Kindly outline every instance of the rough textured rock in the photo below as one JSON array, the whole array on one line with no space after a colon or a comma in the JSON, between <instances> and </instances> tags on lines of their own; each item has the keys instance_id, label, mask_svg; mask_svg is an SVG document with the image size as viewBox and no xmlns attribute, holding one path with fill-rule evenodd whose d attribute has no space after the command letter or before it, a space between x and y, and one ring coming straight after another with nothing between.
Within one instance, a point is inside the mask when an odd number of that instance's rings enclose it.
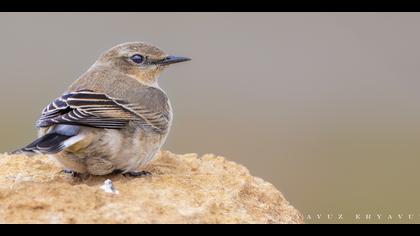
<instances>
[{"instance_id":1,"label":"rough textured rock","mask_svg":"<svg viewBox=\"0 0 420 236\"><path fill-rule=\"evenodd\" d=\"M162 152L157 159L148 168L154 176L137 178L114 175L81 179L74 178L62 172L60 167L46 156L39 156L33 157L0 155L0 223L303 223L303 216L287 202L281 193L270 184L250 175L248 170L242 166L213 155L205 155L199 158L196 154L176 155L169 152ZM110 178L119 194L115 194L103 191L104 182Z\"/></svg>"}]
</instances>

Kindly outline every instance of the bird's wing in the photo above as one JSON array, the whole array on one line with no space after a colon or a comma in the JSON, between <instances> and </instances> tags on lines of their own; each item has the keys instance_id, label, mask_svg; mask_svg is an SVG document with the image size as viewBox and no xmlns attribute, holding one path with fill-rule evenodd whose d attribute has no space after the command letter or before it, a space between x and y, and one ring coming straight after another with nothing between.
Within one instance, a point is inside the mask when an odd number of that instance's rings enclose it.
<instances>
[{"instance_id":1,"label":"bird's wing","mask_svg":"<svg viewBox=\"0 0 420 236\"><path fill-rule=\"evenodd\" d=\"M119 129L124 128L131 121L137 121L143 128L152 130L159 133L163 132L167 129L169 116L166 112L156 112L146 106L138 104L132 104L125 101L113 98L103 93L99 93L88 90L82 90L80 91L68 93L56 99L44 109L40 118L37 123L37 127L47 127L58 124L69 124L86 126L98 128Z\"/></svg>"}]
</instances>

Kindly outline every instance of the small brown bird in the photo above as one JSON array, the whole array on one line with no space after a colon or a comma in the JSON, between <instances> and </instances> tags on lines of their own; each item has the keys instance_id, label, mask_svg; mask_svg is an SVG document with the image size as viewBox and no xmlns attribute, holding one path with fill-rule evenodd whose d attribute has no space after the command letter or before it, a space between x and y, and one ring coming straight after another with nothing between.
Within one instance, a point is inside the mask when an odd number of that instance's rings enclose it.
<instances>
[{"instance_id":1,"label":"small brown bird","mask_svg":"<svg viewBox=\"0 0 420 236\"><path fill-rule=\"evenodd\" d=\"M70 173L80 173L96 175L104 175L117 171L137 176L147 173L139 170L152 160L165 142L172 123L172 111L170 101L166 94L158 85L157 80L163 69L172 64L191 60L185 57L170 56L155 46L141 42L132 42L118 45L106 52L92 65L90 69L74 82L62 96L56 99L43 110L40 118L37 123L39 130L39 138L27 146L14 152L29 154L52 154Z\"/></svg>"}]
</instances>

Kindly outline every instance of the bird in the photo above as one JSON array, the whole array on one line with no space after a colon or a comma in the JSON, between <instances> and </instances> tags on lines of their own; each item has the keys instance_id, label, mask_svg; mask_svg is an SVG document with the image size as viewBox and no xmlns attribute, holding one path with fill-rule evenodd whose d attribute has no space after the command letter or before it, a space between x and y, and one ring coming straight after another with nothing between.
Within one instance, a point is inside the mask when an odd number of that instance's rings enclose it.
<instances>
[{"instance_id":1,"label":"bird","mask_svg":"<svg viewBox=\"0 0 420 236\"><path fill-rule=\"evenodd\" d=\"M134 176L140 176L152 174L141 169L153 160L165 142L171 128L173 117L171 102L165 91L159 87L158 80L161 73L170 65L191 60L190 58L170 55L152 44L143 42L127 42L115 46L102 54L91 67L69 86L67 90L43 109L40 117L36 123L38 130L38 138L28 145L13 152L13 154L24 154L30 156L41 154L51 155L64 167L63 171L77 175L81 174L96 175L105 175L117 172Z\"/></svg>"}]
</instances>

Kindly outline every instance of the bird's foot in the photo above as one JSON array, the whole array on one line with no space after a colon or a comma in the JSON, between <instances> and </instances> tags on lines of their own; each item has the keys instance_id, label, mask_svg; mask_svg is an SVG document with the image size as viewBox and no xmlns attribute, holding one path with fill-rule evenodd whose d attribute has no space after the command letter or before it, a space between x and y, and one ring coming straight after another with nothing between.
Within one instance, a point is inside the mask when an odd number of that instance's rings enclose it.
<instances>
[{"instance_id":1,"label":"bird's foot","mask_svg":"<svg viewBox=\"0 0 420 236\"><path fill-rule=\"evenodd\" d=\"M82 174L68 169L64 169L63 172L64 173L69 174L74 178L80 178Z\"/></svg>"},{"instance_id":2,"label":"bird's foot","mask_svg":"<svg viewBox=\"0 0 420 236\"><path fill-rule=\"evenodd\" d=\"M129 172L124 175L127 175L131 177L147 177L152 175L152 173L147 171L132 171L134 172Z\"/></svg>"}]
</instances>

